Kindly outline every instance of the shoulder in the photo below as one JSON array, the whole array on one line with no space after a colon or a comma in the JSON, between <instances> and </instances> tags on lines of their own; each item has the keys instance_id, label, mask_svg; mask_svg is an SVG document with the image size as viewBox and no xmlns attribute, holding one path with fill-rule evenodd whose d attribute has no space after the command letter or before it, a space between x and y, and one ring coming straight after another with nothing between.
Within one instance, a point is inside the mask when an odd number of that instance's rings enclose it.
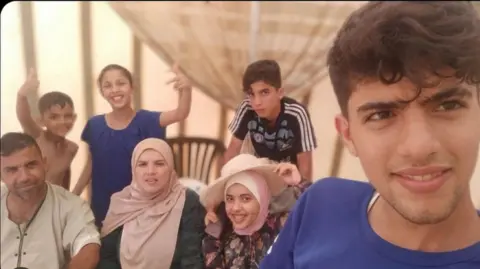
<instances>
[{"instance_id":1,"label":"shoulder","mask_svg":"<svg viewBox=\"0 0 480 269\"><path fill-rule=\"evenodd\" d=\"M194 191L188 188L185 188L185 203L182 212L182 222L189 222L194 219L198 218L202 218L202 220L206 213L206 212L204 208L201 204L199 199L199 195Z\"/></svg>"},{"instance_id":2,"label":"shoulder","mask_svg":"<svg viewBox=\"0 0 480 269\"><path fill-rule=\"evenodd\" d=\"M68 151L74 155L77 153L79 146L74 142L70 140L67 140L67 147Z\"/></svg>"},{"instance_id":3,"label":"shoulder","mask_svg":"<svg viewBox=\"0 0 480 269\"><path fill-rule=\"evenodd\" d=\"M288 97L284 97L282 100L283 104L284 102L285 109L286 110L284 110L286 114L290 114L295 116L308 117L309 117L308 111L305 107L304 105L293 99Z\"/></svg>"},{"instance_id":4,"label":"shoulder","mask_svg":"<svg viewBox=\"0 0 480 269\"><path fill-rule=\"evenodd\" d=\"M85 200L78 196L59 186L53 184L47 183L48 187L51 192L54 199L54 205L61 208L60 212L66 215L73 214L77 214L84 213L90 210L90 208L88 204Z\"/></svg>"},{"instance_id":5,"label":"shoulder","mask_svg":"<svg viewBox=\"0 0 480 269\"><path fill-rule=\"evenodd\" d=\"M304 193L300 199L303 207L315 207L327 209L334 210L334 208L343 208L348 205L357 206L365 200L367 196L371 196L374 191L373 187L368 183L354 180L331 177L321 179L312 184Z\"/></svg>"},{"instance_id":6,"label":"shoulder","mask_svg":"<svg viewBox=\"0 0 480 269\"><path fill-rule=\"evenodd\" d=\"M185 188L185 202L184 209L183 211L185 212L193 210L196 210L201 207L202 209L203 207L200 202L199 197L199 196L195 191L188 188Z\"/></svg>"}]
</instances>

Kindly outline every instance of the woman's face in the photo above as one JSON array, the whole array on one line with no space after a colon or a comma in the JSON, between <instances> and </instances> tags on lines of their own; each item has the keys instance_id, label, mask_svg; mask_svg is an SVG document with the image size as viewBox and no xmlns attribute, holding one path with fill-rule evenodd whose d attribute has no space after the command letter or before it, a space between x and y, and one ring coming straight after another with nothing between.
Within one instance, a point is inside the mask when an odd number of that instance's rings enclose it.
<instances>
[{"instance_id":1,"label":"woman's face","mask_svg":"<svg viewBox=\"0 0 480 269\"><path fill-rule=\"evenodd\" d=\"M141 153L136 163L135 170L134 170L136 181L140 188L144 191L149 194L153 194L161 192L164 188L168 187L170 176L171 170L168 165L165 159L159 152L152 149L148 149Z\"/></svg>"},{"instance_id":2,"label":"woman's face","mask_svg":"<svg viewBox=\"0 0 480 269\"><path fill-rule=\"evenodd\" d=\"M240 184L234 184L228 188L226 192L225 203L227 216L231 221L234 228L239 229L243 229L249 227L256 219L259 213L260 209L260 205L258 201L250 191L244 186Z\"/></svg>"}]
</instances>

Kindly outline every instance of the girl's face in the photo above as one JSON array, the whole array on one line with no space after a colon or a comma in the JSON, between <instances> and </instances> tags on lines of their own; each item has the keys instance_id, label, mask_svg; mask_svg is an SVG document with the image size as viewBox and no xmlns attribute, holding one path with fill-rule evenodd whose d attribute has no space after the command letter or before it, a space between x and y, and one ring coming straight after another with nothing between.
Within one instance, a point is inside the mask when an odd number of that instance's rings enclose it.
<instances>
[{"instance_id":1,"label":"girl's face","mask_svg":"<svg viewBox=\"0 0 480 269\"><path fill-rule=\"evenodd\" d=\"M124 108L131 105L132 95L133 90L131 84L129 80L121 70L117 69L113 69L106 71L103 75L100 87L102 95L105 99L111 106L113 110Z\"/></svg>"},{"instance_id":2,"label":"girl's face","mask_svg":"<svg viewBox=\"0 0 480 269\"><path fill-rule=\"evenodd\" d=\"M250 191L244 186L240 184L234 184L228 188L226 192L225 203L227 216L231 220L232 224L235 229L244 229L250 226L256 219L259 213L260 209L260 205L258 201Z\"/></svg>"}]
</instances>

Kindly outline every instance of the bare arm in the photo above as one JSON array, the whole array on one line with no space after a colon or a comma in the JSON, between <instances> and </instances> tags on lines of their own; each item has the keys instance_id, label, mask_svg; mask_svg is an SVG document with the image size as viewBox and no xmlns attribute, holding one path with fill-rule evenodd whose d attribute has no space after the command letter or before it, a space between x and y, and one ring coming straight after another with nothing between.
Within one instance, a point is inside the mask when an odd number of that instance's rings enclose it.
<instances>
[{"instance_id":1,"label":"bare arm","mask_svg":"<svg viewBox=\"0 0 480 269\"><path fill-rule=\"evenodd\" d=\"M240 153L243 142L244 141L237 138L234 136L232 136L231 140L228 147L223 156L223 161L222 165L223 165L236 156Z\"/></svg>"},{"instance_id":2,"label":"bare arm","mask_svg":"<svg viewBox=\"0 0 480 269\"><path fill-rule=\"evenodd\" d=\"M38 90L39 82L35 72L32 68L25 82L18 91L16 105L16 114L24 132L36 138L41 134L42 130L40 126L36 123L31 114L31 112L27 97L28 93L34 92Z\"/></svg>"},{"instance_id":3,"label":"bare arm","mask_svg":"<svg viewBox=\"0 0 480 269\"><path fill-rule=\"evenodd\" d=\"M99 255L100 245L98 244L92 243L86 245L73 257L68 265L68 269L95 269L99 261Z\"/></svg>"},{"instance_id":4,"label":"bare arm","mask_svg":"<svg viewBox=\"0 0 480 269\"><path fill-rule=\"evenodd\" d=\"M191 104L192 100L191 95L192 97L192 92L191 88L189 89L180 90L179 93L178 107L176 109L168 111L161 113L159 118L160 126L165 127L169 125L186 119L190 112Z\"/></svg>"},{"instance_id":5,"label":"bare arm","mask_svg":"<svg viewBox=\"0 0 480 269\"><path fill-rule=\"evenodd\" d=\"M302 152L297 154L297 165L300 173L304 179L311 181L312 179L312 153L313 152L310 151L306 152Z\"/></svg>"},{"instance_id":6,"label":"bare arm","mask_svg":"<svg viewBox=\"0 0 480 269\"><path fill-rule=\"evenodd\" d=\"M92 165L91 154L89 150L87 153L87 160L83 170L79 179L72 192L77 195L81 195L81 194L90 181L91 180L92 172Z\"/></svg>"},{"instance_id":7,"label":"bare arm","mask_svg":"<svg viewBox=\"0 0 480 269\"><path fill-rule=\"evenodd\" d=\"M174 89L179 92L179 99L177 108L173 110L161 113L159 118L160 126L165 127L169 125L183 120L187 118L190 112L191 105L192 87L189 81L181 71L179 66L176 63L171 70L175 73L175 77L171 80L166 83L169 84L174 83Z\"/></svg>"}]
</instances>

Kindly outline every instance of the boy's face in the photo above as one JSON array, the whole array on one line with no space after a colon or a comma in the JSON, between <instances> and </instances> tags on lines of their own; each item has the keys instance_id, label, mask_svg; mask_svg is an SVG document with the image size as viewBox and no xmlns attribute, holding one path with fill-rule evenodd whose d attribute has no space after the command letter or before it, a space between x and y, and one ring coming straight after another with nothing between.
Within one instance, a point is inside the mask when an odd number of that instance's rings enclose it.
<instances>
[{"instance_id":1,"label":"boy's face","mask_svg":"<svg viewBox=\"0 0 480 269\"><path fill-rule=\"evenodd\" d=\"M283 96L283 88L278 89L268 84L263 81L257 81L251 85L250 91L246 93L253 109L260 117L269 119L276 117L275 113L277 113L280 105L280 101Z\"/></svg>"},{"instance_id":2,"label":"boy's face","mask_svg":"<svg viewBox=\"0 0 480 269\"><path fill-rule=\"evenodd\" d=\"M67 104L63 106L57 104L52 106L48 110L44 111L41 117L41 121L48 131L57 136L64 137L70 132L76 119L76 115L71 105Z\"/></svg>"},{"instance_id":3,"label":"boy's face","mask_svg":"<svg viewBox=\"0 0 480 269\"><path fill-rule=\"evenodd\" d=\"M475 168L479 151L480 133L480 109L476 88L459 82L454 79L445 79L436 87L423 90L417 98L410 102L417 95L416 87L406 79L389 87L378 82L360 83L353 92L348 103L348 119L343 116L336 116L336 126L350 152L358 157L369 180L385 201L402 217L415 224L433 224L443 221L453 213L458 204L470 203L469 183Z\"/></svg>"}]
</instances>

